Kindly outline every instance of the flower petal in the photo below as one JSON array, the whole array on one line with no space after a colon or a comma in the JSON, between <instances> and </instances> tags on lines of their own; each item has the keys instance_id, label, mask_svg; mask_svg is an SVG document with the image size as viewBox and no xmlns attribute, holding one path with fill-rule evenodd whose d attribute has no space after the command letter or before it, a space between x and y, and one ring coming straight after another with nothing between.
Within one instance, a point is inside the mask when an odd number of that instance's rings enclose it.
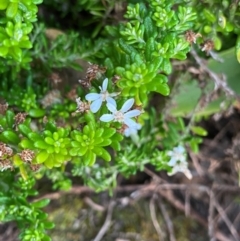
<instances>
[{"instance_id":1,"label":"flower petal","mask_svg":"<svg viewBox=\"0 0 240 241\"><path fill-rule=\"evenodd\" d=\"M133 128L128 128L124 130L124 134L127 138L128 137L131 135L137 134L137 130Z\"/></svg>"},{"instance_id":2,"label":"flower petal","mask_svg":"<svg viewBox=\"0 0 240 241\"><path fill-rule=\"evenodd\" d=\"M102 104L102 99L100 99L102 98L98 99L93 102L92 103L90 106L90 110L94 113L96 113L100 108Z\"/></svg>"},{"instance_id":3,"label":"flower petal","mask_svg":"<svg viewBox=\"0 0 240 241\"><path fill-rule=\"evenodd\" d=\"M124 118L123 123L124 121L124 125L125 124L130 128L137 128L138 124L136 122L129 118Z\"/></svg>"},{"instance_id":4,"label":"flower petal","mask_svg":"<svg viewBox=\"0 0 240 241\"><path fill-rule=\"evenodd\" d=\"M120 94L120 92L113 92L115 93L110 93L109 96L114 97Z\"/></svg>"},{"instance_id":5,"label":"flower petal","mask_svg":"<svg viewBox=\"0 0 240 241\"><path fill-rule=\"evenodd\" d=\"M185 152L185 148L184 147L179 145L179 146L174 148L174 150L173 148L174 152L180 153L184 153Z\"/></svg>"},{"instance_id":6,"label":"flower petal","mask_svg":"<svg viewBox=\"0 0 240 241\"><path fill-rule=\"evenodd\" d=\"M111 102L113 103L109 103L108 101L107 106L107 107L109 110L110 111L113 113L115 113L117 111L116 107L116 103L114 99L113 98Z\"/></svg>"},{"instance_id":7,"label":"flower petal","mask_svg":"<svg viewBox=\"0 0 240 241\"><path fill-rule=\"evenodd\" d=\"M124 114L124 117L129 118L135 117L141 114L141 111L136 109L134 110L129 111Z\"/></svg>"},{"instance_id":8,"label":"flower petal","mask_svg":"<svg viewBox=\"0 0 240 241\"><path fill-rule=\"evenodd\" d=\"M108 82L108 78L105 78L102 85L102 89L100 90L105 91L107 90Z\"/></svg>"},{"instance_id":9,"label":"flower petal","mask_svg":"<svg viewBox=\"0 0 240 241\"><path fill-rule=\"evenodd\" d=\"M177 162L178 161L174 158L171 158L169 162L167 164L170 166L175 166Z\"/></svg>"},{"instance_id":10,"label":"flower petal","mask_svg":"<svg viewBox=\"0 0 240 241\"><path fill-rule=\"evenodd\" d=\"M116 103L114 99L108 96L106 99L106 102L112 104L112 105L116 106Z\"/></svg>"},{"instance_id":11,"label":"flower petal","mask_svg":"<svg viewBox=\"0 0 240 241\"><path fill-rule=\"evenodd\" d=\"M85 98L86 100L90 101L94 101L102 97L100 96L102 95L95 93L90 93L86 95Z\"/></svg>"},{"instance_id":12,"label":"flower petal","mask_svg":"<svg viewBox=\"0 0 240 241\"><path fill-rule=\"evenodd\" d=\"M105 122L109 122L113 120L114 118L115 117L111 114L105 114L101 116L100 119L101 121Z\"/></svg>"},{"instance_id":13,"label":"flower petal","mask_svg":"<svg viewBox=\"0 0 240 241\"><path fill-rule=\"evenodd\" d=\"M128 100L123 104L123 105L121 109L121 110L123 113L128 111L133 105L134 103L134 99L132 98Z\"/></svg>"},{"instance_id":14,"label":"flower petal","mask_svg":"<svg viewBox=\"0 0 240 241\"><path fill-rule=\"evenodd\" d=\"M138 130L142 129L141 128L141 125L137 123L136 122L137 125L133 127L129 127L124 130L124 134L127 138L128 137L131 135L136 135Z\"/></svg>"}]
</instances>

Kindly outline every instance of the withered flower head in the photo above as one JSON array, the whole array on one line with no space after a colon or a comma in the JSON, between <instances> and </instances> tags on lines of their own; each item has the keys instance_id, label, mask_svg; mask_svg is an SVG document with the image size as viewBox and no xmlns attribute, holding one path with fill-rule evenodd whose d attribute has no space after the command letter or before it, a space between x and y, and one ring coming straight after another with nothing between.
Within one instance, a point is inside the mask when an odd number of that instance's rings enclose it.
<instances>
[{"instance_id":1,"label":"withered flower head","mask_svg":"<svg viewBox=\"0 0 240 241\"><path fill-rule=\"evenodd\" d=\"M5 160L0 160L0 171L4 171L8 169L11 169L11 172L14 168L11 161L7 159Z\"/></svg>"},{"instance_id":2,"label":"withered flower head","mask_svg":"<svg viewBox=\"0 0 240 241\"><path fill-rule=\"evenodd\" d=\"M104 67L100 67L100 66L96 64L91 64L90 62L90 65L87 70L86 77L90 82L94 79L97 79L101 78L102 74L106 72L106 68Z\"/></svg>"},{"instance_id":3,"label":"withered flower head","mask_svg":"<svg viewBox=\"0 0 240 241\"><path fill-rule=\"evenodd\" d=\"M208 55L210 51L214 49L214 42L211 40L206 40L203 45L201 49L201 50L206 52Z\"/></svg>"},{"instance_id":4,"label":"withered flower head","mask_svg":"<svg viewBox=\"0 0 240 241\"><path fill-rule=\"evenodd\" d=\"M82 113L86 112L90 110L90 104L88 102L84 102L80 100L82 99L80 97L76 99L77 107L76 113L77 112Z\"/></svg>"},{"instance_id":5,"label":"withered flower head","mask_svg":"<svg viewBox=\"0 0 240 241\"><path fill-rule=\"evenodd\" d=\"M41 167L41 165L39 164L31 164L30 167L32 171L38 171Z\"/></svg>"},{"instance_id":6,"label":"withered flower head","mask_svg":"<svg viewBox=\"0 0 240 241\"><path fill-rule=\"evenodd\" d=\"M58 85L57 84L62 82L62 79L58 73L51 73L50 77L49 78L53 83L54 85Z\"/></svg>"},{"instance_id":7,"label":"withered flower head","mask_svg":"<svg viewBox=\"0 0 240 241\"><path fill-rule=\"evenodd\" d=\"M90 64L90 65L87 70L86 75L86 76L83 80L79 80L79 82L82 86L86 88L90 88L91 86L91 82L94 80L92 79L97 79L101 78L102 74L106 72L106 68L104 67L100 67L99 65L95 64L88 63Z\"/></svg>"},{"instance_id":8,"label":"withered flower head","mask_svg":"<svg viewBox=\"0 0 240 241\"><path fill-rule=\"evenodd\" d=\"M190 44L195 43L196 43L196 41L198 37L202 37L203 36L199 33L194 33L194 32L190 30L185 33L185 37L186 41L190 43Z\"/></svg>"},{"instance_id":9,"label":"withered flower head","mask_svg":"<svg viewBox=\"0 0 240 241\"><path fill-rule=\"evenodd\" d=\"M4 103L6 104L0 104L0 114L4 115L6 112L8 108L8 103Z\"/></svg>"},{"instance_id":10,"label":"withered flower head","mask_svg":"<svg viewBox=\"0 0 240 241\"><path fill-rule=\"evenodd\" d=\"M77 92L76 88L71 89L67 94L66 97L71 100L75 100L77 97Z\"/></svg>"},{"instance_id":11,"label":"withered flower head","mask_svg":"<svg viewBox=\"0 0 240 241\"><path fill-rule=\"evenodd\" d=\"M30 162L31 163L35 156L35 155L34 151L27 149L24 150L19 154L22 160L26 162Z\"/></svg>"},{"instance_id":12,"label":"withered flower head","mask_svg":"<svg viewBox=\"0 0 240 241\"><path fill-rule=\"evenodd\" d=\"M116 75L114 75L112 79L112 81L115 85L117 83L120 78L120 76Z\"/></svg>"},{"instance_id":13,"label":"withered flower head","mask_svg":"<svg viewBox=\"0 0 240 241\"><path fill-rule=\"evenodd\" d=\"M11 156L12 156L13 152L12 148L8 147L5 143L0 142L0 160L2 160Z\"/></svg>"},{"instance_id":14,"label":"withered flower head","mask_svg":"<svg viewBox=\"0 0 240 241\"><path fill-rule=\"evenodd\" d=\"M52 105L53 104L57 103L61 103L61 96L60 91L56 90L51 90L53 91L48 92L45 96L41 101L41 103L43 106L45 108Z\"/></svg>"},{"instance_id":15,"label":"withered flower head","mask_svg":"<svg viewBox=\"0 0 240 241\"><path fill-rule=\"evenodd\" d=\"M15 125L18 125L24 122L26 118L26 116L29 114L25 113L20 113L16 114L16 116L14 117L15 123Z\"/></svg>"}]
</instances>

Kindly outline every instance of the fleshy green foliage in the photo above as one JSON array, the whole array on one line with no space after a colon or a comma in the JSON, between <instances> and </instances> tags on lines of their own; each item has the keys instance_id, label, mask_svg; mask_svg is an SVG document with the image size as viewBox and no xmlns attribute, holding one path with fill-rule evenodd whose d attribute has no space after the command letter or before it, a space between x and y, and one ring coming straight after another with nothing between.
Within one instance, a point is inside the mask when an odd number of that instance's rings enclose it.
<instances>
[{"instance_id":1,"label":"fleshy green foliage","mask_svg":"<svg viewBox=\"0 0 240 241\"><path fill-rule=\"evenodd\" d=\"M36 196L38 194L36 190L34 190L35 179L31 177L27 180L20 178L16 179L14 173L2 172L4 173L0 173L0 184L1 188L0 199L0 211L1 209L0 218L1 220L10 221L16 221L19 228L20 232L19 238L24 241L29 241L33 240L40 241L48 241L52 239L47 235L46 230L54 227L54 223L47 221L47 214L41 210L44 207L49 204L50 199L43 199L38 201L30 202L28 201L28 197L32 196Z\"/></svg>"},{"instance_id":2,"label":"fleshy green foliage","mask_svg":"<svg viewBox=\"0 0 240 241\"><path fill-rule=\"evenodd\" d=\"M107 150L103 147L110 146L119 151L120 147L119 141L122 141L122 136L116 132L116 129L108 127L102 127L95 123L91 122L84 126L83 130L81 132L76 130L71 133L72 140L71 145L72 147L70 151L70 156L81 156L81 162L86 166L94 164L97 156L102 158L106 161L110 161L111 157Z\"/></svg>"},{"instance_id":3,"label":"fleshy green foliage","mask_svg":"<svg viewBox=\"0 0 240 241\"><path fill-rule=\"evenodd\" d=\"M147 102L147 97L150 91L154 91L164 95L168 95L170 90L167 84L167 77L161 74L157 74L157 70L159 65L159 59L156 59L156 65L150 64L147 65L143 63L138 65L136 64L128 65L124 68L118 67L115 72L122 77L118 82L118 86L123 90L122 95L127 97L131 96L136 98L136 103L140 105L142 102L145 103Z\"/></svg>"},{"instance_id":4,"label":"fleshy green foliage","mask_svg":"<svg viewBox=\"0 0 240 241\"><path fill-rule=\"evenodd\" d=\"M196 18L196 14L191 7L179 7L176 9L172 9L174 2L169 1L165 2L151 1L149 10L144 4L129 5L125 16L129 22L125 25L119 27L120 36L117 32L117 28L107 27L108 34L120 38L112 44L111 50L106 48L107 55L114 53L115 58L105 60L105 63L110 69L116 66L116 73L120 78L118 85L122 90L123 95L127 97L135 97L136 103L140 105L148 102L148 93L154 91L167 96L170 92L167 83L167 79L166 75L171 73L172 69L170 63L170 59L185 59L190 49L189 43L184 39L183 35L185 31L191 29L193 22ZM163 74L158 74L161 70Z\"/></svg>"},{"instance_id":5,"label":"fleshy green foliage","mask_svg":"<svg viewBox=\"0 0 240 241\"><path fill-rule=\"evenodd\" d=\"M119 174L127 177L143 170L145 165L151 165L157 170L164 170L170 173L175 168L168 163L172 157L169 153L178 147L182 148L184 153L188 149L198 152L198 147L207 132L195 122L195 116L199 113L193 113L190 121L175 117L192 111L201 93L197 84L189 85L182 81L177 67L173 73L172 62L186 60L191 48L201 49L204 39L212 39L217 50L221 49L221 38L227 42L225 48L235 47L238 62L240 58L239 11L235 2L229 5L229 1L223 1L219 4L213 1L156 0L144 1L127 1L127 7L122 9L126 12L117 11L121 1L79 0L74 3L61 0L45 1L40 5L42 18L49 9L49 16L32 26L37 19L37 6L42 0L1 0L0 5L0 69L1 76L0 101L0 181L1 191L0 195L1 221L16 220L21 231L20 239L25 241L42 240L51 240L46 234L46 230L54 225L46 221L47 215L40 209L48 204L48 199L30 203L28 196L37 195L33 185L37 179L46 178L51 180L53 189L67 190L71 188L73 176L80 176L84 183L98 191L116 188L116 179ZM51 78L55 73L63 73L65 69L77 72L83 70L79 84L76 78L65 80L60 74L56 82ZM178 78L181 89L185 89L183 101L173 91L173 97L166 99ZM168 101L179 100L178 114L168 109ZM189 40L185 35L192 31L200 34L198 39ZM48 26L61 28L57 35L50 36ZM224 63L227 75L232 78L237 73ZM102 107L95 113L90 112L94 102ZM83 69L89 60L93 63L88 70ZM86 95L91 93L92 101L88 103ZM214 67L210 64L210 68L224 69L218 65ZM108 86L102 86L107 77ZM8 104L8 110L4 104L3 98ZM131 138L124 138L127 132ZM236 45L229 40L236 40ZM236 81L231 85L236 88ZM187 106L190 100L192 106ZM132 106L125 107L131 102Z\"/></svg>"},{"instance_id":6,"label":"fleshy green foliage","mask_svg":"<svg viewBox=\"0 0 240 241\"><path fill-rule=\"evenodd\" d=\"M27 136L21 140L20 146L24 149L37 150L35 162L37 164L43 164L49 168L58 167L62 165L64 161L68 161L70 159L69 150L70 144L69 133L69 129L60 128L56 128L53 124L49 123L46 126L42 134L36 133L31 131L25 127L21 126L22 131L27 133L23 133Z\"/></svg>"},{"instance_id":7,"label":"fleshy green foliage","mask_svg":"<svg viewBox=\"0 0 240 241\"><path fill-rule=\"evenodd\" d=\"M22 49L28 49L32 47L32 43L29 39L29 33L33 30L32 22L37 21L37 12L38 10L36 5L42 3L42 0L19 0L13 1L7 0L3 0L0 4L0 12L1 16L0 29L0 57L6 58L13 59L18 62L27 62L30 58L24 58L23 54Z\"/></svg>"},{"instance_id":8,"label":"fleshy green foliage","mask_svg":"<svg viewBox=\"0 0 240 241\"><path fill-rule=\"evenodd\" d=\"M228 44L233 42L235 39L233 34L237 34L239 36L240 29L239 24L240 16L239 18L240 12L239 3L232 1L222 1L220 5L218 2L210 1L206 1L199 6L198 1L194 1L193 5L199 13L197 16L198 18L195 25L194 30L198 31L207 37L212 39L214 41L215 49L220 50L223 44L225 44L224 48L229 48ZM238 41L236 41L236 55L239 61L239 54Z\"/></svg>"}]
</instances>

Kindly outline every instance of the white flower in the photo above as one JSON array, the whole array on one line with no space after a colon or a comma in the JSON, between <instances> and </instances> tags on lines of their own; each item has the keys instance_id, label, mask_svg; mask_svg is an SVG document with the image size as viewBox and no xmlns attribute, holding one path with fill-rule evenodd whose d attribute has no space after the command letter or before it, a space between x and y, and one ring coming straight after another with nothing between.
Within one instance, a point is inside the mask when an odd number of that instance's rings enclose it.
<instances>
[{"instance_id":1,"label":"white flower","mask_svg":"<svg viewBox=\"0 0 240 241\"><path fill-rule=\"evenodd\" d=\"M173 151L169 151L168 150L167 155L171 157L170 162L169 160L168 165L172 167L172 168L171 172L168 172L169 175L173 175L178 172L183 172L187 177L187 178L191 179L192 177L192 175L189 169L188 168L188 164L186 160L185 148L184 147L179 145L178 147L173 148Z\"/></svg>"},{"instance_id":2,"label":"white flower","mask_svg":"<svg viewBox=\"0 0 240 241\"><path fill-rule=\"evenodd\" d=\"M171 171L172 172L168 172L168 176L169 174L170 176L176 174L177 172L181 172L185 174L188 179L192 179L192 175L189 169L188 168L188 163L185 161L181 162L179 162L174 165Z\"/></svg>"},{"instance_id":3,"label":"white flower","mask_svg":"<svg viewBox=\"0 0 240 241\"><path fill-rule=\"evenodd\" d=\"M134 105L134 100L135 99L131 98L124 103L122 107L119 111L116 109L117 107L115 100L113 100L113 103L108 102L107 105L108 109L113 113L111 114L105 114L100 117L100 120L104 122L116 121L117 122L123 123L129 127L130 129L135 128L135 129L139 128L137 123L133 120L130 118L135 117L141 114L141 111L136 109L132 110L129 109Z\"/></svg>"},{"instance_id":4,"label":"white flower","mask_svg":"<svg viewBox=\"0 0 240 241\"><path fill-rule=\"evenodd\" d=\"M173 151L169 151L168 150L167 155L171 157L170 161L168 163L169 166L175 166L178 161L181 162L187 161L186 160L186 156L184 147L180 146L173 148Z\"/></svg>"},{"instance_id":5,"label":"white flower","mask_svg":"<svg viewBox=\"0 0 240 241\"><path fill-rule=\"evenodd\" d=\"M90 110L94 113L96 113L100 108L103 102L106 101L107 103L111 103L115 102L113 98L111 98L118 95L118 93L108 93L107 89L108 83L108 79L106 78L103 82L102 87L99 86L100 89L100 93L90 93L85 96L86 100L91 101L93 101L90 106Z\"/></svg>"},{"instance_id":6,"label":"white flower","mask_svg":"<svg viewBox=\"0 0 240 241\"><path fill-rule=\"evenodd\" d=\"M124 131L124 135L127 137L131 136L136 135L138 130L140 130L142 126L139 124L137 122L135 126L134 126L129 127L128 125Z\"/></svg>"}]
</instances>

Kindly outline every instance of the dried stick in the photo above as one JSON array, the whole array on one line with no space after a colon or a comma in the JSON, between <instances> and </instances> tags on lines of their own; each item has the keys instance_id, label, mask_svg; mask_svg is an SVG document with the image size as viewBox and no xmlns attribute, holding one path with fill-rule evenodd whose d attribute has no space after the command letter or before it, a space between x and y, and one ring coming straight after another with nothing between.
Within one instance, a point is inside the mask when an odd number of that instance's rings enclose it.
<instances>
[{"instance_id":1,"label":"dried stick","mask_svg":"<svg viewBox=\"0 0 240 241\"><path fill-rule=\"evenodd\" d=\"M199 161L197 155L190 151L188 151L189 154L192 160L194 166L199 176L202 177L204 174L204 172L200 164L199 165Z\"/></svg>"},{"instance_id":2,"label":"dried stick","mask_svg":"<svg viewBox=\"0 0 240 241\"><path fill-rule=\"evenodd\" d=\"M115 202L113 201L111 201L108 207L107 215L104 223L102 227L95 238L94 239L93 241L100 241L103 237L109 228L111 224L111 221L113 209L115 205Z\"/></svg>"},{"instance_id":3,"label":"dried stick","mask_svg":"<svg viewBox=\"0 0 240 241\"><path fill-rule=\"evenodd\" d=\"M158 235L159 241L161 241L163 239L164 235L164 234L157 220L155 207L154 203L155 197L156 199L156 194L153 194L153 195L151 199L149 204L150 214L154 227L156 230Z\"/></svg>"},{"instance_id":4,"label":"dried stick","mask_svg":"<svg viewBox=\"0 0 240 241\"><path fill-rule=\"evenodd\" d=\"M209 206L208 223L208 233L210 240L211 241L215 241L216 239L215 240L214 229L214 207L213 196L214 194L212 190L210 190L209 195Z\"/></svg>"},{"instance_id":5,"label":"dried stick","mask_svg":"<svg viewBox=\"0 0 240 241\"><path fill-rule=\"evenodd\" d=\"M235 228L227 216L224 210L220 205L217 200L216 200L214 196L212 196L212 199L217 210L222 218L226 224L231 233L234 238L235 241L239 241L240 239L240 238Z\"/></svg>"},{"instance_id":6,"label":"dried stick","mask_svg":"<svg viewBox=\"0 0 240 241\"><path fill-rule=\"evenodd\" d=\"M227 95L231 96L235 96L235 94L232 89L229 88L225 80L220 78L219 76L207 67L203 59L201 59L197 54L196 52L192 47L191 52L191 53L194 58L198 64L210 77L215 83L215 89L221 88Z\"/></svg>"},{"instance_id":7,"label":"dried stick","mask_svg":"<svg viewBox=\"0 0 240 241\"><path fill-rule=\"evenodd\" d=\"M186 189L185 194L185 216L188 217L190 216L190 208L191 210L190 205L190 190Z\"/></svg>"},{"instance_id":8,"label":"dried stick","mask_svg":"<svg viewBox=\"0 0 240 241\"><path fill-rule=\"evenodd\" d=\"M84 200L84 202L88 205L94 210L101 212L105 211L105 208L102 206L94 202L93 201L93 200L88 197L85 197Z\"/></svg>"},{"instance_id":9,"label":"dried stick","mask_svg":"<svg viewBox=\"0 0 240 241\"><path fill-rule=\"evenodd\" d=\"M160 198L159 197L159 202L158 202L160 210L161 210L163 216L166 223L170 238L170 241L176 241L176 239L174 233L173 224L171 220L165 207L165 206Z\"/></svg>"}]
</instances>

